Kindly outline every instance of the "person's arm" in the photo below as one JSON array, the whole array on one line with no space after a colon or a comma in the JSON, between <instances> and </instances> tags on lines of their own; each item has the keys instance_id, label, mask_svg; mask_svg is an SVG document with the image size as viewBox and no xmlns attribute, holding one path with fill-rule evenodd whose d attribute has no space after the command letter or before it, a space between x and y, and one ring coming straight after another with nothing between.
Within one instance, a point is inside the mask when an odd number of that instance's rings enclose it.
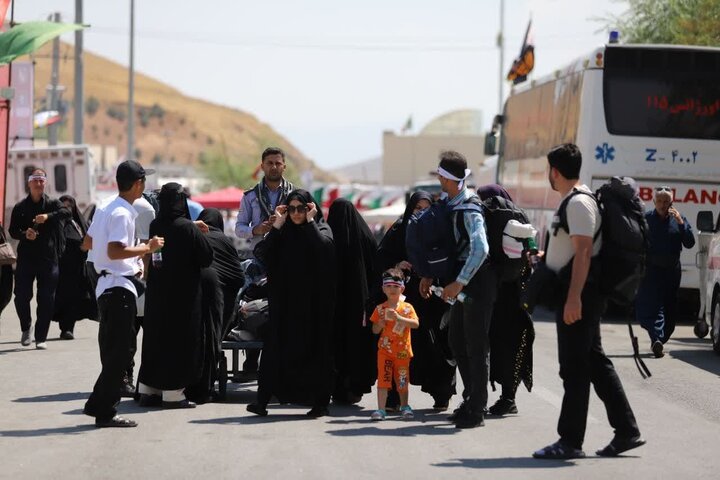
<instances>
[{"instance_id":1,"label":"person's arm","mask_svg":"<svg viewBox=\"0 0 720 480\"><path fill-rule=\"evenodd\" d=\"M93 248L92 237L88 234L86 234L80 247L82 251L86 252L92 249Z\"/></svg>"},{"instance_id":2,"label":"person's arm","mask_svg":"<svg viewBox=\"0 0 720 480\"><path fill-rule=\"evenodd\" d=\"M593 237L581 235L574 235L569 238L571 238L574 254L570 284L568 291L567 298L564 308L563 317L565 324L570 325L581 319L582 315L582 308L581 295L587 279L591 263L593 248Z\"/></svg>"},{"instance_id":3,"label":"person's arm","mask_svg":"<svg viewBox=\"0 0 720 480\"><path fill-rule=\"evenodd\" d=\"M165 241L159 237L154 237L147 243L134 246L128 246L121 242L115 241L108 242L107 253L109 260L121 260L145 255L153 252L161 248Z\"/></svg>"},{"instance_id":4,"label":"person's arm","mask_svg":"<svg viewBox=\"0 0 720 480\"><path fill-rule=\"evenodd\" d=\"M681 240L684 247L688 249L692 248L695 244L695 238L690 224L684 216L681 216L682 223L679 224L682 234Z\"/></svg>"},{"instance_id":5,"label":"person's arm","mask_svg":"<svg viewBox=\"0 0 720 480\"><path fill-rule=\"evenodd\" d=\"M373 334L380 334L385 326L385 321L383 317L381 320L379 313L379 308L376 307L370 317L370 320L372 324L372 330Z\"/></svg>"},{"instance_id":6,"label":"person's arm","mask_svg":"<svg viewBox=\"0 0 720 480\"><path fill-rule=\"evenodd\" d=\"M458 276L455 281L445 286L443 290L443 300L454 299L460 292L470 281L485 261L489 251L483 215L479 212L473 211L463 211L464 226L469 238L469 254Z\"/></svg>"},{"instance_id":7,"label":"person's arm","mask_svg":"<svg viewBox=\"0 0 720 480\"><path fill-rule=\"evenodd\" d=\"M244 195L241 201L235 225L235 235L240 238L249 239L253 237L252 228L252 213L251 198L252 190Z\"/></svg>"},{"instance_id":8,"label":"person's arm","mask_svg":"<svg viewBox=\"0 0 720 480\"><path fill-rule=\"evenodd\" d=\"M20 204L16 204L12 210L10 223L8 231L11 237L16 240L21 240L26 239L25 230L20 224Z\"/></svg>"}]
</instances>

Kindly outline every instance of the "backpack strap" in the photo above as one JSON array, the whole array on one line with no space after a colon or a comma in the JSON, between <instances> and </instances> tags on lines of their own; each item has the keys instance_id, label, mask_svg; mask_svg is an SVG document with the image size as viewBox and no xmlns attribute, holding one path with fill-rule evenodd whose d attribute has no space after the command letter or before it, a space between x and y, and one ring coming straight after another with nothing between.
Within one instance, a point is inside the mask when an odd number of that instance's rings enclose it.
<instances>
[{"instance_id":1,"label":"backpack strap","mask_svg":"<svg viewBox=\"0 0 720 480\"><path fill-rule=\"evenodd\" d=\"M553 236L557 235L558 231L562 228L565 232L569 234L569 227L567 219L567 207L571 199L577 195L587 195L594 199L600 210L600 207L597 198L593 193L573 188L572 193L565 198L561 203L558 209L558 221L553 223L551 227L553 230ZM599 237L603 228L599 228L595 233L593 237L593 244Z\"/></svg>"},{"instance_id":2,"label":"backpack strap","mask_svg":"<svg viewBox=\"0 0 720 480\"><path fill-rule=\"evenodd\" d=\"M459 255L469 244L469 233L465 227L464 218L464 211L475 211L482 214L482 205L479 198L475 195L474 195L452 208L452 213L455 214L455 225L460 235L460 240L457 244L456 255Z\"/></svg>"}]
</instances>

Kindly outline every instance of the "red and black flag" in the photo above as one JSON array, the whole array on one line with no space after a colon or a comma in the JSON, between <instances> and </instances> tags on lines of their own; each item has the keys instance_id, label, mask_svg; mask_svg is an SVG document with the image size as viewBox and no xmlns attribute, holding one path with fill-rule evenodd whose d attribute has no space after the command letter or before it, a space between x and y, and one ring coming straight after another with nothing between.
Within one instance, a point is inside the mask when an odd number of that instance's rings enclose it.
<instances>
[{"instance_id":1,"label":"red and black flag","mask_svg":"<svg viewBox=\"0 0 720 480\"><path fill-rule=\"evenodd\" d=\"M519 57L513 61L513 64L507 76L507 80L512 81L514 85L523 82L527 79L527 75L531 72L534 66L534 40L531 33L531 21L529 21L520 53Z\"/></svg>"}]
</instances>

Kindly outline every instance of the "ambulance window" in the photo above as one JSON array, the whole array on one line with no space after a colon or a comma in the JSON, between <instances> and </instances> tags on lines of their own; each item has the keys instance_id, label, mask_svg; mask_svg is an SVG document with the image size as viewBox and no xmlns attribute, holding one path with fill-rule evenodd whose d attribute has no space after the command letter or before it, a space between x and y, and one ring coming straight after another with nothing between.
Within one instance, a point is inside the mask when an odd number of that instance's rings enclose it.
<instances>
[{"instance_id":1,"label":"ambulance window","mask_svg":"<svg viewBox=\"0 0 720 480\"><path fill-rule=\"evenodd\" d=\"M65 165L57 165L54 167L55 189L56 192L67 192L67 170Z\"/></svg>"},{"instance_id":2,"label":"ambulance window","mask_svg":"<svg viewBox=\"0 0 720 480\"><path fill-rule=\"evenodd\" d=\"M27 194L31 193L29 191L28 179L36 167L32 165L23 168L23 182L25 186L25 193Z\"/></svg>"}]
</instances>

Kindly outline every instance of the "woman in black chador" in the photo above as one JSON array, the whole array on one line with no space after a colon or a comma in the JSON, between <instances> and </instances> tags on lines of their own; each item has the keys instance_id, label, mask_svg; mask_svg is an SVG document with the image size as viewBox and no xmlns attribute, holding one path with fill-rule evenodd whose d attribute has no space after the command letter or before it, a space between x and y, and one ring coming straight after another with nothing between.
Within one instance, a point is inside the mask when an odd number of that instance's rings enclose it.
<instances>
[{"instance_id":1,"label":"woman in black chador","mask_svg":"<svg viewBox=\"0 0 720 480\"><path fill-rule=\"evenodd\" d=\"M97 305L94 289L90 280L87 264L87 252L82 250L81 246L84 237L87 232L87 223L79 212L75 199L67 194L58 198L71 212L71 217L64 221L62 228L65 241L65 248L59 260L59 278L55 296L53 321L58 321L61 333L60 338L71 341L74 337L74 328L76 321L87 318L97 320Z\"/></svg>"},{"instance_id":2,"label":"woman in black chador","mask_svg":"<svg viewBox=\"0 0 720 480\"><path fill-rule=\"evenodd\" d=\"M439 327L442 316L449 306L435 295L426 301L419 293L419 276L413 272L408 257L405 242L406 228L411 216L415 213L430 206L432 202L432 195L423 191L418 191L411 196L402 217L390 228L381 241L378 251L378 261L380 272L392 267L401 268L410 278L403 293L407 296L407 301L415 307L420 323L419 329L411 330L413 354L411 364L411 383L421 386L423 391L434 397L434 409L441 411L447 409L450 397L455 393L455 371L447 341L447 329L441 331ZM394 390L388 398L388 404L391 408L400 400Z\"/></svg>"},{"instance_id":3,"label":"woman in black chador","mask_svg":"<svg viewBox=\"0 0 720 480\"><path fill-rule=\"evenodd\" d=\"M532 388L533 354L532 349L535 333L531 317L521 306L520 295L522 284L530 273L528 269L520 280L500 283L493 313L490 330L490 381L501 385L501 397L487 410L490 414L499 416L518 413L515 397L518 386L522 381L529 392ZM511 197L502 186L491 184L478 188L478 194L482 201L494 196L499 196L511 201Z\"/></svg>"},{"instance_id":4,"label":"woman in black chador","mask_svg":"<svg viewBox=\"0 0 720 480\"><path fill-rule=\"evenodd\" d=\"M365 393L369 393L377 377L376 342L368 315L377 304L369 302L371 289L380 283L380 277L373 275L377 244L369 228L352 203L344 199L337 199L330 206L327 223L332 230L337 259L337 301L333 326L334 330L334 350L336 375L333 400L340 403L357 403Z\"/></svg>"},{"instance_id":5,"label":"woman in black chador","mask_svg":"<svg viewBox=\"0 0 720 480\"><path fill-rule=\"evenodd\" d=\"M224 354L221 348L222 339L229 326L237 294L244 281L244 275L239 257L231 239L224 234L224 226L222 215L218 209L210 208L202 211L197 219L208 226L209 230L205 235L213 250L213 262L209 267L202 269L201 275L203 328L205 343L202 374L199 381L185 390L187 398L198 403L203 403L215 397L214 383L218 378L218 365Z\"/></svg>"},{"instance_id":6,"label":"woman in black chador","mask_svg":"<svg viewBox=\"0 0 720 480\"><path fill-rule=\"evenodd\" d=\"M201 302L201 270L209 266L214 258L210 242L191 220L182 186L176 183L168 183L163 186L159 195L160 209L157 218L150 224L150 236L164 237L165 242L161 252L161 263L154 259L151 263L148 276L143 334L142 362L139 374L141 404L149 405L156 402L146 396L161 394L163 405L170 408L195 407L184 396L184 389L198 381L202 372L205 343Z\"/></svg>"},{"instance_id":7,"label":"woman in black chador","mask_svg":"<svg viewBox=\"0 0 720 480\"><path fill-rule=\"evenodd\" d=\"M264 343L259 370L257 401L247 406L248 411L263 416L268 414L266 407L274 394L281 403L295 403L313 406L307 416L316 417L327 415L333 380L333 343L332 321L335 307L336 283L335 251L330 228L323 222L310 193L304 190L295 190L289 194L284 204L277 207L275 213L276 219L271 230L255 249L255 256L267 267L269 294L269 320L264 333Z\"/></svg>"}]
</instances>

